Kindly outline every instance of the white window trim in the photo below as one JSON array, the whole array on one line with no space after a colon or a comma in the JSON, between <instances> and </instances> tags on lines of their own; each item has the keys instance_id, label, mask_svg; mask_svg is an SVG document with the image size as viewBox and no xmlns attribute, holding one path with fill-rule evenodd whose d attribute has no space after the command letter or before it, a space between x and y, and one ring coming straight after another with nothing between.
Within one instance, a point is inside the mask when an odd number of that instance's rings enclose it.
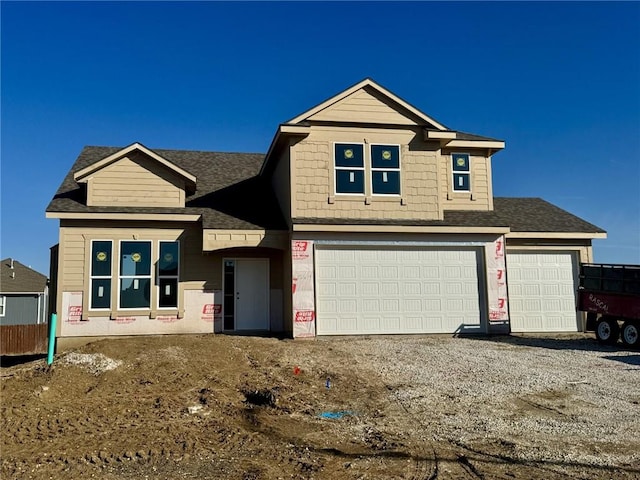
<instances>
[{"instance_id":1,"label":"white window trim","mask_svg":"<svg viewBox=\"0 0 640 480\"><path fill-rule=\"evenodd\" d=\"M179 308L180 301L179 292L179 282L181 262L180 253L180 244L179 240L159 240L158 243L157 257L158 257L156 273L157 286L155 287L156 291L156 306L158 310L166 311L169 310L175 310ZM177 275L160 275L160 264L159 266L161 251L161 243L176 243L178 247L178 256ZM161 294L160 289L160 279L175 279L177 292L176 293L176 305L172 307L160 307L160 298Z\"/></svg>"},{"instance_id":2,"label":"white window trim","mask_svg":"<svg viewBox=\"0 0 640 480\"><path fill-rule=\"evenodd\" d=\"M112 303L114 268L113 269L114 253L114 242L110 239L92 239L90 242L90 250L89 273L90 280L89 285L89 297L88 299L89 311L111 311L113 306ZM109 242L111 246L110 272L112 273L108 276L94 276L92 270L93 258L94 252L93 248L94 242ZM107 279L111 279L111 288L108 308L92 308L93 286L93 279L98 279L102 280Z\"/></svg>"},{"instance_id":3,"label":"white window trim","mask_svg":"<svg viewBox=\"0 0 640 480\"><path fill-rule=\"evenodd\" d=\"M358 197L363 197L366 193L366 178L367 174L366 165L366 150L364 146L365 144L361 142L349 142L346 141L342 142L333 142L333 147L334 173L333 171L334 179L333 181L334 185L334 195ZM359 193L337 192L337 170L361 170L363 173L363 192ZM336 145L360 145L362 148L362 157L363 167L339 167L336 163Z\"/></svg>"},{"instance_id":4,"label":"white window trim","mask_svg":"<svg viewBox=\"0 0 640 480\"><path fill-rule=\"evenodd\" d=\"M471 154L467 152L451 152L450 157L451 178L452 182L451 187L453 193L471 193L472 191L471 163ZM454 170L453 160L455 155L466 155L468 158L468 163L469 169L466 171ZM468 175L468 184L469 186L467 190L456 189L455 180L455 174L464 174Z\"/></svg>"},{"instance_id":5,"label":"white window trim","mask_svg":"<svg viewBox=\"0 0 640 480\"><path fill-rule=\"evenodd\" d=\"M401 169L401 144L379 143L371 143L369 148L370 168L370 173L369 177L371 192L372 196L391 197L400 197L402 192ZM397 171L399 175L399 193L375 193L373 190L373 172L377 171ZM394 147L398 147L398 168L373 168L372 146Z\"/></svg>"},{"instance_id":6,"label":"white window trim","mask_svg":"<svg viewBox=\"0 0 640 480\"><path fill-rule=\"evenodd\" d=\"M5 317L6 311L6 296L4 295L0 295L0 317Z\"/></svg>"},{"instance_id":7,"label":"white window trim","mask_svg":"<svg viewBox=\"0 0 640 480\"><path fill-rule=\"evenodd\" d=\"M117 292L117 311L151 311L151 297L149 300L149 307L126 308L121 306L121 300L120 296L121 292L121 279L125 278L142 279L147 279L151 282L153 277L152 273L153 269L152 267L153 263L152 259L155 258L153 248L153 240L119 240L119 251L117 259L118 271ZM122 251L122 242L133 243L148 243L150 246L150 266L148 275L138 275L132 276L130 275L122 276L120 270ZM152 291L151 284L150 286L150 296Z\"/></svg>"}]
</instances>

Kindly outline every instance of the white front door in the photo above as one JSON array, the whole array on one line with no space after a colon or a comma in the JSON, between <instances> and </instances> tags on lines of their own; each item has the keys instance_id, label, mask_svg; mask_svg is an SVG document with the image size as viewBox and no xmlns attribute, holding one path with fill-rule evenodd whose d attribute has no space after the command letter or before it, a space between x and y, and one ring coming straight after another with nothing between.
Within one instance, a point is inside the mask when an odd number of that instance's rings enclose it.
<instances>
[{"instance_id":1,"label":"white front door","mask_svg":"<svg viewBox=\"0 0 640 480\"><path fill-rule=\"evenodd\" d=\"M235 259L235 290L234 295L235 309L235 330L269 330L269 264L268 259Z\"/></svg>"}]
</instances>

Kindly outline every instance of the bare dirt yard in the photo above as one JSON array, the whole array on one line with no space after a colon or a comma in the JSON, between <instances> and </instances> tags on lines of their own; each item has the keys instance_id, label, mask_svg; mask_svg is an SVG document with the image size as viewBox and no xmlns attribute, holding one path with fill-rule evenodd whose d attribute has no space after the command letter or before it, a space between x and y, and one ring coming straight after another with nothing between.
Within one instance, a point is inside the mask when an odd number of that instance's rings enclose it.
<instances>
[{"instance_id":1,"label":"bare dirt yard","mask_svg":"<svg viewBox=\"0 0 640 480\"><path fill-rule=\"evenodd\" d=\"M440 336L329 338L307 341L218 335L137 337L98 341L58 356L50 368L43 359L1 368L1 478L6 479L314 479L640 479L640 353L600 346L588 336L456 338Z\"/></svg>"}]
</instances>

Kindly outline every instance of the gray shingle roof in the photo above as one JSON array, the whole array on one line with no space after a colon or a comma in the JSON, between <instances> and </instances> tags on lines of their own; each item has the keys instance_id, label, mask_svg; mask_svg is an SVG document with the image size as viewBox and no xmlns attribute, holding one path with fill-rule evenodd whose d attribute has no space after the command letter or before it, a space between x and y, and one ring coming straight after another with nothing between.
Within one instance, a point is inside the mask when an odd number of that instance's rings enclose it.
<instances>
[{"instance_id":1,"label":"gray shingle roof","mask_svg":"<svg viewBox=\"0 0 640 480\"><path fill-rule=\"evenodd\" d=\"M47 282L47 277L15 260L13 260L13 268L10 267L12 262L10 258L6 258L0 262L0 293L37 293L44 292Z\"/></svg>"},{"instance_id":2,"label":"gray shingle roof","mask_svg":"<svg viewBox=\"0 0 640 480\"><path fill-rule=\"evenodd\" d=\"M84 148L70 170L47 208L47 212L101 213L192 214L202 215L203 228L241 229L286 229L286 224L283 219L273 193L266 183L258 176L265 154L213 152L155 149L154 152L197 177L197 190L186 198L185 208L127 207L90 207L86 205L84 186L79 185L73 178L74 173L119 151L121 147L99 147L89 146Z\"/></svg>"},{"instance_id":3,"label":"gray shingle roof","mask_svg":"<svg viewBox=\"0 0 640 480\"><path fill-rule=\"evenodd\" d=\"M47 208L48 212L139 213L197 214L202 216L203 228L287 230L287 226L282 216L274 194L267 181L258 176L264 158L263 154L228 153L174 150L153 150L159 155L197 177L197 190L186 198L186 208L122 207L88 207L85 203L85 191L73 178L73 173L102 159L122 149L115 147L85 147L78 158ZM306 224L441 226L468 227L508 227L515 232L596 233L605 233L602 229L585 221L566 211L539 198L506 198L496 197L494 201L494 211L445 211L444 220L405 220L379 219L375 221L357 219L296 218L293 223Z\"/></svg>"},{"instance_id":4,"label":"gray shingle roof","mask_svg":"<svg viewBox=\"0 0 640 480\"><path fill-rule=\"evenodd\" d=\"M590 233L604 233L605 231L554 205L539 198L512 198L496 197L494 201L494 211L444 211L444 220L392 220L334 219L312 218L295 218L293 223L304 224L374 225L438 226L465 227L509 227L514 232Z\"/></svg>"}]
</instances>

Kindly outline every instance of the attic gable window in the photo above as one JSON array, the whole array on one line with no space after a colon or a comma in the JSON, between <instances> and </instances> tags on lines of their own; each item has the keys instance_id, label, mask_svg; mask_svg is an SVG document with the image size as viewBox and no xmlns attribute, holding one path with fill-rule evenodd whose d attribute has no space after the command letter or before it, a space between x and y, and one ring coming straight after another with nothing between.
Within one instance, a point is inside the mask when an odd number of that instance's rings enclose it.
<instances>
[{"instance_id":1,"label":"attic gable window","mask_svg":"<svg viewBox=\"0 0 640 480\"><path fill-rule=\"evenodd\" d=\"M453 191L470 192L470 157L468 153L453 153L452 156Z\"/></svg>"},{"instance_id":2,"label":"attic gable window","mask_svg":"<svg viewBox=\"0 0 640 480\"><path fill-rule=\"evenodd\" d=\"M372 188L372 193L379 195L396 195L400 194L400 163L399 146L379 145L371 145L371 166Z\"/></svg>"},{"instance_id":3,"label":"attic gable window","mask_svg":"<svg viewBox=\"0 0 640 480\"><path fill-rule=\"evenodd\" d=\"M363 144L340 144L336 143L334 152L335 166L335 188L337 194L365 194L364 185L364 165Z\"/></svg>"}]
</instances>

